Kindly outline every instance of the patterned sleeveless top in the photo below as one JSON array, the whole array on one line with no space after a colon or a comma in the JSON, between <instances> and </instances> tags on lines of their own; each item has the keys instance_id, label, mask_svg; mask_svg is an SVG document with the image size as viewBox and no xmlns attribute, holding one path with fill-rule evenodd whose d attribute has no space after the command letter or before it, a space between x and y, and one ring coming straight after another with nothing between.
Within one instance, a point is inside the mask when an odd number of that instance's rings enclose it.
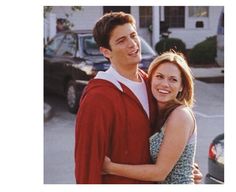
<instances>
[{"instance_id":1,"label":"patterned sleeveless top","mask_svg":"<svg viewBox=\"0 0 236 192\"><path fill-rule=\"evenodd\" d=\"M198 132L194 131L187 144L180 158L172 170L163 182L159 182L157 183L168 184L194 184L192 174L193 167L192 169L195 157L197 133ZM149 138L150 146L150 152L153 162L156 162L160 148L162 142L164 137L164 125L161 129L161 131L154 134ZM195 124L195 130L196 128L196 122Z\"/></svg>"}]
</instances>

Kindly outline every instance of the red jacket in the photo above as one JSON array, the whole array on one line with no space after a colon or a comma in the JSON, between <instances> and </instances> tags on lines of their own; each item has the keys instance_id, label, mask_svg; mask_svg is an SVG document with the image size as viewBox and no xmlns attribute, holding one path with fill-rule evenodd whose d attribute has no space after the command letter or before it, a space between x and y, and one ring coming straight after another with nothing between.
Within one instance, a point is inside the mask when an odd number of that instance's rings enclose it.
<instances>
[{"instance_id":1,"label":"red jacket","mask_svg":"<svg viewBox=\"0 0 236 192\"><path fill-rule=\"evenodd\" d=\"M151 123L154 120L153 115L155 111L155 106L153 98L149 87L147 85L149 100L149 105L151 117L151 121L148 117L142 106L134 94L124 85L120 83L122 90L118 89L113 83L103 79L92 79L89 83L84 92L80 102L80 105L76 120L75 141L75 171L76 183L118 183L122 184L129 183L145 183L145 182L118 176L110 175L101 175L104 158L106 156L110 157L113 162L131 164L145 164L150 163L149 144L149 137L151 133ZM143 79L147 79L146 78L142 72Z\"/></svg>"}]
</instances>

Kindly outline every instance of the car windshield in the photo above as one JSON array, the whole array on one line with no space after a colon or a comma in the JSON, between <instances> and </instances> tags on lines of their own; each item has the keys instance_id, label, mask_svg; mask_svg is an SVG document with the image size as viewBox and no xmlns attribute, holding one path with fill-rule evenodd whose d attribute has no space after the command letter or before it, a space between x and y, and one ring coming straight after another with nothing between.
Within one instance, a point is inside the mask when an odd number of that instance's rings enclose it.
<instances>
[{"instance_id":1,"label":"car windshield","mask_svg":"<svg viewBox=\"0 0 236 192\"><path fill-rule=\"evenodd\" d=\"M89 55L98 56L103 55L100 52L94 39L93 36L84 36L83 39L84 50L83 50L85 54ZM147 55L155 55L155 53L149 45L141 38L140 37L141 45L142 54Z\"/></svg>"},{"instance_id":2,"label":"car windshield","mask_svg":"<svg viewBox=\"0 0 236 192\"><path fill-rule=\"evenodd\" d=\"M147 55L155 55L155 53L151 47L150 48L150 44L149 46L142 38L140 38L141 44L141 50L142 54Z\"/></svg>"},{"instance_id":3,"label":"car windshield","mask_svg":"<svg viewBox=\"0 0 236 192\"><path fill-rule=\"evenodd\" d=\"M83 50L85 54L90 55L97 56L99 55L103 55L100 52L94 39L92 36L86 36L84 37L83 38L83 44L84 50Z\"/></svg>"},{"instance_id":4,"label":"car windshield","mask_svg":"<svg viewBox=\"0 0 236 192\"><path fill-rule=\"evenodd\" d=\"M45 55L50 56L52 56L56 54L56 52L60 46L63 40L64 36L65 35L58 35L46 45L44 51Z\"/></svg>"}]
</instances>

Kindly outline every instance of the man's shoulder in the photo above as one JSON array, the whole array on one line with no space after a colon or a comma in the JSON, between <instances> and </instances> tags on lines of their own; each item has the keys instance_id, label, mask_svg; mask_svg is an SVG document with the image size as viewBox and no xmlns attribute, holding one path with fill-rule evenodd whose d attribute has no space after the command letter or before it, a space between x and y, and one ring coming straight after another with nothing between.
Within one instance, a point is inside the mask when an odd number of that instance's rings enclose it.
<instances>
[{"instance_id":1,"label":"man's shoulder","mask_svg":"<svg viewBox=\"0 0 236 192\"><path fill-rule=\"evenodd\" d=\"M87 91L99 92L103 92L104 94L104 90L110 90L108 91L114 90L112 91L117 91L117 89L113 83L103 79L92 79L92 81L91 79L86 87Z\"/></svg>"},{"instance_id":2,"label":"man's shoulder","mask_svg":"<svg viewBox=\"0 0 236 192\"><path fill-rule=\"evenodd\" d=\"M110 82L106 80L100 79L92 79L85 88L83 92L83 99L86 95L86 98L91 97L94 99L94 98L97 100L105 100L109 99L109 100L117 96L120 96L120 91L115 85Z\"/></svg>"},{"instance_id":3,"label":"man's shoulder","mask_svg":"<svg viewBox=\"0 0 236 192\"><path fill-rule=\"evenodd\" d=\"M80 101L80 105L82 105L88 107L92 108L101 107L108 109L109 108L110 109L113 104L119 102L119 101L121 97L120 92L113 84L108 81L100 79L94 79L89 82L89 83L85 88L81 97Z\"/></svg>"}]
</instances>

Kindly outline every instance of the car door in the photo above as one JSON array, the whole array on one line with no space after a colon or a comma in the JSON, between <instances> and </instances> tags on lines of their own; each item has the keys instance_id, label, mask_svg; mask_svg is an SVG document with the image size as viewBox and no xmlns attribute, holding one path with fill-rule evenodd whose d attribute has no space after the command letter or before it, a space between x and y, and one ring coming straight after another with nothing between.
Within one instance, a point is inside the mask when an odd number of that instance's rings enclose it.
<instances>
[{"instance_id":1,"label":"car door","mask_svg":"<svg viewBox=\"0 0 236 192\"><path fill-rule=\"evenodd\" d=\"M54 84L54 88L57 89L56 91L64 94L65 89L67 81L67 79L71 79L72 78L72 74L71 69L73 65L75 62L75 57L77 45L77 41L76 36L71 33L69 33L65 35L59 48L56 53L56 56L54 61L52 64L52 68L53 68L51 72L52 78L52 83Z\"/></svg>"},{"instance_id":2,"label":"car door","mask_svg":"<svg viewBox=\"0 0 236 192\"><path fill-rule=\"evenodd\" d=\"M60 34L55 37L45 46L44 51L44 87L47 89L52 90L54 89L54 85L53 80L54 79L53 74L54 68L53 70L54 63L55 63L57 59L57 54L56 56L57 51L61 45L62 43L63 37L64 39L64 34Z\"/></svg>"},{"instance_id":3,"label":"car door","mask_svg":"<svg viewBox=\"0 0 236 192\"><path fill-rule=\"evenodd\" d=\"M77 40L75 36L71 33L67 33L69 34L65 34L61 40L61 42L58 47L54 56L48 60L49 77L50 81L51 89L56 92L62 94L64 94L66 83L66 79L72 78L71 77L70 68L74 62L77 44Z\"/></svg>"}]
</instances>

